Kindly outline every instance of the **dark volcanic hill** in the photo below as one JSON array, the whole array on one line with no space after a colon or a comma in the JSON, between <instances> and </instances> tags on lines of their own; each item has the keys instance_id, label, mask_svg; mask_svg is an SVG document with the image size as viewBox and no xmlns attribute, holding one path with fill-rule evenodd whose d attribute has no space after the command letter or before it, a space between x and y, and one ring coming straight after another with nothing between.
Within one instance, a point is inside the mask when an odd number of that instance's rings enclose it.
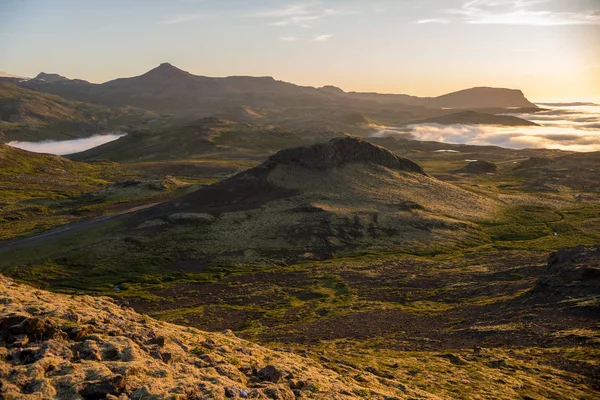
<instances>
[{"instance_id":1,"label":"dark volcanic hill","mask_svg":"<svg viewBox=\"0 0 600 400\"><path fill-rule=\"evenodd\" d=\"M42 74L40 78L21 83L25 87L61 96L71 100L83 101L115 106L131 105L157 112L185 115L204 113L202 116L225 112L233 106L244 106L259 108L279 109L283 107L308 107L354 105L363 107L368 105L389 104L438 108L442 107L457 108L492 107L536 107L532 103L528 102L520 91L515 90L488 88L474 88L434 98L422 98L406 95L388 95L373 93L347 93L338 88L332 87L317 88L300 86L266 77L236 76L217 78L193 75L166 62L144 74L136 77L116 79L102 84L95 84L80 80L69 80L55 74Z\"/></svg>"},{"instance_id":2,"label":"dark volcanic hill","mask_svg":"<svg viewBox=\"0 0 600 400\"><path fill-rule=\"evenodd\" d=\"M352 137L342 137L325 143L280 151L262 164L225 180L182 197L123 218L121 227L108 233L105 241L85 249L87 254L102 253L107 261L121 265L137 252L157 255L165 267L195 270L214 264L292 262L302 259L321 259L359 250L390 251L394 249L425 249L431 243L443 243L444 249L487 241L475 227L475 221L497 208L497 201L461 189L428 176L419 165L386 149ZM131 238L131 242L121 242L120 234ZM123 249L134 242L137 250ZM113 247L113 240L122 243Z\"/></svg>"},{"instance_id":3,"label":"dark volcanic hill","mask_svg":"<svg viewBox=\"0 0 600 400\"><path fill-rule=\"evenodd\" d=\"M353 163L371 163L395 170L425 174L424 170L417 164L408 159L400 157L382 147L355 138L347 137L332 140L326 143L309 146L283 150L272 156L263 166L275 166L281 164L295 164L310 169L325 170Z\"/></svg>"},{"instance_id":4,"label":"dark volcanic hill","mask_svg":"<svg viewBox=\"0 0 600 400\"><path fill-rule=\"evenodd\" d=\"M416 121L410 122L410 124L432 124L451 125L455 124L470 125L490 125L513 126L539 126L538 124L524 119L512 116L490 114L477 112L468 109L467 111L463 111Z\"/></svg>"}]
</instances>

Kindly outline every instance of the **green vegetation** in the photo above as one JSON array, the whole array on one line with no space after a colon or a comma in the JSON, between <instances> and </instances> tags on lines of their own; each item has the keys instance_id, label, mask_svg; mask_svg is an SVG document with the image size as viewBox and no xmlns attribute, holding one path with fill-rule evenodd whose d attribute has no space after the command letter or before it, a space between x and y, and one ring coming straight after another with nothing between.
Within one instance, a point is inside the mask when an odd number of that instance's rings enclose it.
<instances>
[{"instance_id":1,"label":"green vegetation","mask_svg":"<svg viewBox=\"0 0 600 400\"><path fill-rule=\"evenodd\" d=\"M159 207L80 227L66 234L0 247L0 272L38 287L71 294L106 295L130 302L133 307L159 319L213 331L232 329L239 335L277 348L290 348L361 384L352 391L355 396L378 398L373 388L380 382L391 382L403 392L409 387L445 398L543 398L593 398L599 324L585 315L597 312L599 302L592 283L580 290L577 282L568 282L566 292L556 285L547 290L542 285L548 277L547 254L560 248L600 242L600 199L591 174L571 185L553 183L554 170L516 171L512 160L526 159L517 151L500 149L488 158L497 162L502 174L487 175L452 174L469 158L483 158L479 147L471 153L435 153L435 147L404 146L402 140L387 141L424 165L429 176L386 168L380 165L349 164L323 170L300 167L293 163L275 165L262 175L225 182L206 190L195 191L199 186L213 183L258 163L259 149L276 149L288 140L304 140L286 130L249 128L247 140L241 140L244 130L235 122L206 122L188 125L183 136L173 139L165 153L148 150L148 161L124 164L108 161L82 162L31 153L0 146L1 237L12 238L69 222L113 213L139 205L176 199ZM217 123L198 141L209 147L196 158L169 160L183 150L189 134L205 128ZM196 342L188 352L200 361L216 353ZM580 178L575 167L562 161L556 168ZM139 143L166 136L166 132L141 134ZM317 383L307 383L317 397L322 390ZM226 361L237 368L242 361L236 355Z\"/></svg>"},{"instance_id":2,"label":"green vegetation","mask_svg":"<svg viewBox=\"0 0 600 400\"><path fill-rule=\"evenodd\" d=\"M159 124L151 130L132 133L117 140L89 150L68 157L74 160L108 160L121 162L160 161L180 159L208 158L216 160L238 160L256 164L277 151L286 148L323 142L335 137L344 136L340 133L326 132L305 132L295 131L264 123L242 123L214 118L206 118L185 122L177 119L166 125Z\"/></svg>"},{"instance_id":3,"label":"green vegetation","mask_svg":"<svg viewBox=\"0 0 600 400\"><path fill-rule=\"evenodd\" d=\"M126 166L111 162L98 162L90 163L74 162L61 157L24 151L0 144L0 241L42 232L63 225L83 220L121 212L136 207L165 201L196 190L201 185L210 184L243 168L243 163L234 162L197 160L191 161L181 160L175 163L142 163Z\"/></svg>"}]
</instances>

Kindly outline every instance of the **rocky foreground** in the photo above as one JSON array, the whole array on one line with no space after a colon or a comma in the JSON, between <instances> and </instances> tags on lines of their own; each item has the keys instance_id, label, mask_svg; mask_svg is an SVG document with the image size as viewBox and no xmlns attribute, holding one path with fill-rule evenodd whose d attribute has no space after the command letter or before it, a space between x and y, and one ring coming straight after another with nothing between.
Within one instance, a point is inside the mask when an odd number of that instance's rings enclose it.
<instances>
[{"instance_id":1,"label":"rocky foreground","mask_svg":"<svg viewBox=\"0 0 600 400\"><path fill-rule=\"evenodd\" d=\"M52 293L16 283L0 275L0 398L7 399L129 399L202 399L247 398L293 399L300 397L328 399L373 398L389 399L410 397L431 398L429 394L409 389L398 382L370 383L368 390L350 377L340 375L307 358L284 351L273 351L239 339L232 332L210 333L161 322L135 312L128 307L120 306L107 297L71 296Z\"/></svg>"}]
</instances>

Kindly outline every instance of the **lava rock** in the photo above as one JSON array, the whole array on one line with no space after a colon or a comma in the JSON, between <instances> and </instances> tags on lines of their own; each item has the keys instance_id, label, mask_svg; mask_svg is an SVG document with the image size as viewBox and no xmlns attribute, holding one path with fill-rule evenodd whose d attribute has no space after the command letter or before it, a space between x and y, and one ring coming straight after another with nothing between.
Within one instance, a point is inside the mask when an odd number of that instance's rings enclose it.
<instances>
[{"instance_id":1,"label":"lava rock","mask_svg":"<svg viewBox=\"0 0 600 400\"><path fill-rule=\"evenodd\" d=\"M262 381L266 381L270 382L277 383L282 379L283 373L274 366L273 365L269 365L257 371L257 377Z\"/></svg>"},{"instance_id":2,"label":"lava rock","mask_svg":"<svg viewBox=\"0 0 600 400\"><path fill-rule=\"evenodd\" d=\"M79 392L82 398L88 400L98 400L106 398L107 395L120 395L125 389L125 383L124 379L121 375L117 375L110 378L88 383Z\"/></svg>"}]
</instances>

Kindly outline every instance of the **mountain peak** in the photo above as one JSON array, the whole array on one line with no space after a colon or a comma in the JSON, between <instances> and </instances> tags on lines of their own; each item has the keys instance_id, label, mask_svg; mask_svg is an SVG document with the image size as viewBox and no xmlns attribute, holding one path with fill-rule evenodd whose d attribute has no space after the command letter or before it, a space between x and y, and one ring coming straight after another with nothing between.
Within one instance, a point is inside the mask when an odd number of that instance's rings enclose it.
<instances>
[{"instance_id":1,"label":"mountain peak","mask_svg":"<svg viewBox=\"0 0 600 400\"><path fill-rule=\"evenodd\" d=\"M149 71L142 76L158 76L166 78L166 77L181 76L188 76L192 75L188 72L180 69L167 62L165 62L160 64L160 65Z\"/></svg>"},{"instance_id":2,"label":"mountain peak","mask_svg":"<svg viewBox=\"0 0 600 400\"><path fill-rule=\"evenodd\" d=\"M346 94L346 92L340 88L332 85L325 85L327 86L320 87L319 90L335 94L341 95Z\"/></svg>"},{"instance_id":3,"label":"mountain peak","mask_svg":"<svg viewBox=\"0 0 600 400\"><path fill-rule=\"evenodd\" d=\"M69 79L65 77L58 74L41 72L33 79L35 80L44 81L48 83L54 83L58 82L69 81Z\"/></svg>"},{"instance_id":4,"label":"mountain peak","mask_svg":"<svg viewBox=\"0 0 600 400\"><path fill-rule=\"evenodd\" d=\"M352 163L367 163L379 165L396 170L426 174L420 166L409 159L403 158L382 147L357 138L347 137L335 138L327 142L313 145L282 150L269 158L262 166L269 167L281 164L297 164L306 168L319 170L330 169Z\"/></svg>"}]
</instances>

